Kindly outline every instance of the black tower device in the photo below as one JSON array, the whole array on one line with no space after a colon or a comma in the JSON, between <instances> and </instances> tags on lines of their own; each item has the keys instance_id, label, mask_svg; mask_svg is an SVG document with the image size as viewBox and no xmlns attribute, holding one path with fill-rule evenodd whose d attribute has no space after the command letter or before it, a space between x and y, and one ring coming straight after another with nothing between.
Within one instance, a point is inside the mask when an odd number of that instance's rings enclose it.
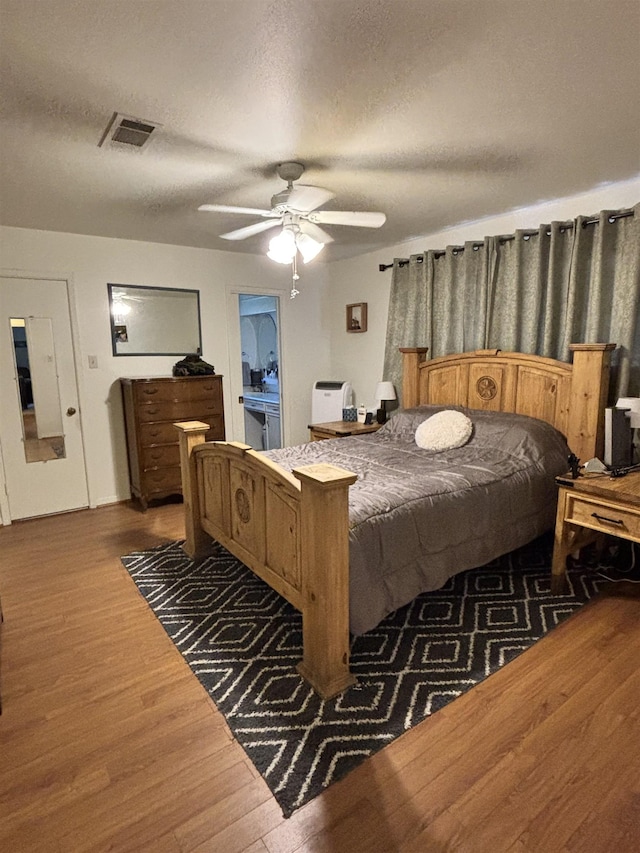
<instances>
[{"instance_id":1,"label":"black tower device","mask_svg":"<svg viewBox=\"0 0 640 853\"><path fill-rule=\"evenodd\" d=\"M627 409L608 406L605 410L605 429L604 464L611 468L625 467L632 465L633 447L633 434L629 419L626 415Z\"/></svg>"}]
</instances>

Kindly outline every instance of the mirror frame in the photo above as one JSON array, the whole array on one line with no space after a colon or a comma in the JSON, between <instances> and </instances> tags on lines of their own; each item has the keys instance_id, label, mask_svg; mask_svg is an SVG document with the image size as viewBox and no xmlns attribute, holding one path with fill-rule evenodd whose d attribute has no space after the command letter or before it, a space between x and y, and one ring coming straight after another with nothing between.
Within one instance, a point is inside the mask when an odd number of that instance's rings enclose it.
<instances>
[{"instance_id":1,"label":"mirror frame","mask_svg":"<svg viewBox=\"0 0 640 853\"><path fill-rule=\"evenodd\" d=\"M115 283L107 283L112 351L113 357L141 356L182 356L192 353L193 349L185 348L178 351L169 351L162 349L160 344L155 348L148 350L132 350L125 352L117 351L116 326L113 308L113 301L114 289L121 290L126 290L137 291L145 291L148 296L150 291L167 293L172 292L182 295L187 294L195 295L197 316L197 335L198 345L196 351L199 355L202 351L201 314L200 307L199 290L193 289L161 287ZM152 315L149 319L153 321Z\"/></svg>"}]
</instances>

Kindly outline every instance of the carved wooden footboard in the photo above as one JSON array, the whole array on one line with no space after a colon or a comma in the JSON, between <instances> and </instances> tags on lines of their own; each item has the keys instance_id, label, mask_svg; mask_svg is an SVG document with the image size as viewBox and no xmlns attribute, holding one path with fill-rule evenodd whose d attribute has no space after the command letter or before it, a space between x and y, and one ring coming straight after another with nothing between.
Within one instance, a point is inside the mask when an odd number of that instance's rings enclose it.
<instances>
[{"instance_id":1,"label":"carved wooden footboard","mask_svg":"<svg viewBox=\"0 0 640 853\"><path fill-rule=\"evenodd\" d=\"M349 593L348 488L356 479L356 475L332 465L322 464L299 467L290 474L246 445L235 442L204 442L209 425L197 422L178 423L186 519L186 551L192 559L206 554L210 536L225 547L303 614L303 658L298 667L299 672L325 699L335 695L355 681L349 670Z\"/></svg>"}]
</instances>

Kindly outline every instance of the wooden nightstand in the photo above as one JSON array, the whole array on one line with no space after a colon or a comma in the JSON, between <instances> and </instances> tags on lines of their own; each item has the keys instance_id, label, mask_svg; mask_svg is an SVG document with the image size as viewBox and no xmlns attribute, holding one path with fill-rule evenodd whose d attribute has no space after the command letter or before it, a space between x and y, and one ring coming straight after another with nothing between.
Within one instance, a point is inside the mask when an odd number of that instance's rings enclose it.
<instances>
[{"instance_id":1,"label":"wooden nightstand","mask_svg":"<svg viewBox=\"0 0 640 853\"><path fill-rule=\"evenodd\" d=\"M552 567L551 591L555 594L561 593L565 585L567 556L591 541L599 534L607 534L640 543L640 470L618 478L600 474L587 474L574 480L569 475L556 478L559 488Z\"/></svg>"},{"instance_id":2,"label":"wooden nightstand","mask_svg":"<svg viewBox=\"0 0 640 853\"><path fill-rule=\"evenodd\" d=\"M361 435L375 432L380 429L381 425L377 423L371 424L363 424L358 422L342 421L335 421L308 425L310 432L310 441L315 441L343 437Z\"/></svg>"}]
</instances>

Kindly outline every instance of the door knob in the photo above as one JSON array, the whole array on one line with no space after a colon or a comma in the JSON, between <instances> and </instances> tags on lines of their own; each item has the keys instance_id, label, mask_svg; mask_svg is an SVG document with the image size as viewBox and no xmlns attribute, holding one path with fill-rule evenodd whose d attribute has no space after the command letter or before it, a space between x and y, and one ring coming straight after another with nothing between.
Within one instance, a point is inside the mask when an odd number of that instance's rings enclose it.
<instances>
[{"instance_id":1,"label":"door knob","mask_svg":"<svg viewBox=\"0 0 640 853\"><path fill-rule=\"evenodd\" d=\"M72 407L69 407L66 412L67 416L73 416L75 413L76 415L76 409Z\"/></svg>"}]
</instances>

